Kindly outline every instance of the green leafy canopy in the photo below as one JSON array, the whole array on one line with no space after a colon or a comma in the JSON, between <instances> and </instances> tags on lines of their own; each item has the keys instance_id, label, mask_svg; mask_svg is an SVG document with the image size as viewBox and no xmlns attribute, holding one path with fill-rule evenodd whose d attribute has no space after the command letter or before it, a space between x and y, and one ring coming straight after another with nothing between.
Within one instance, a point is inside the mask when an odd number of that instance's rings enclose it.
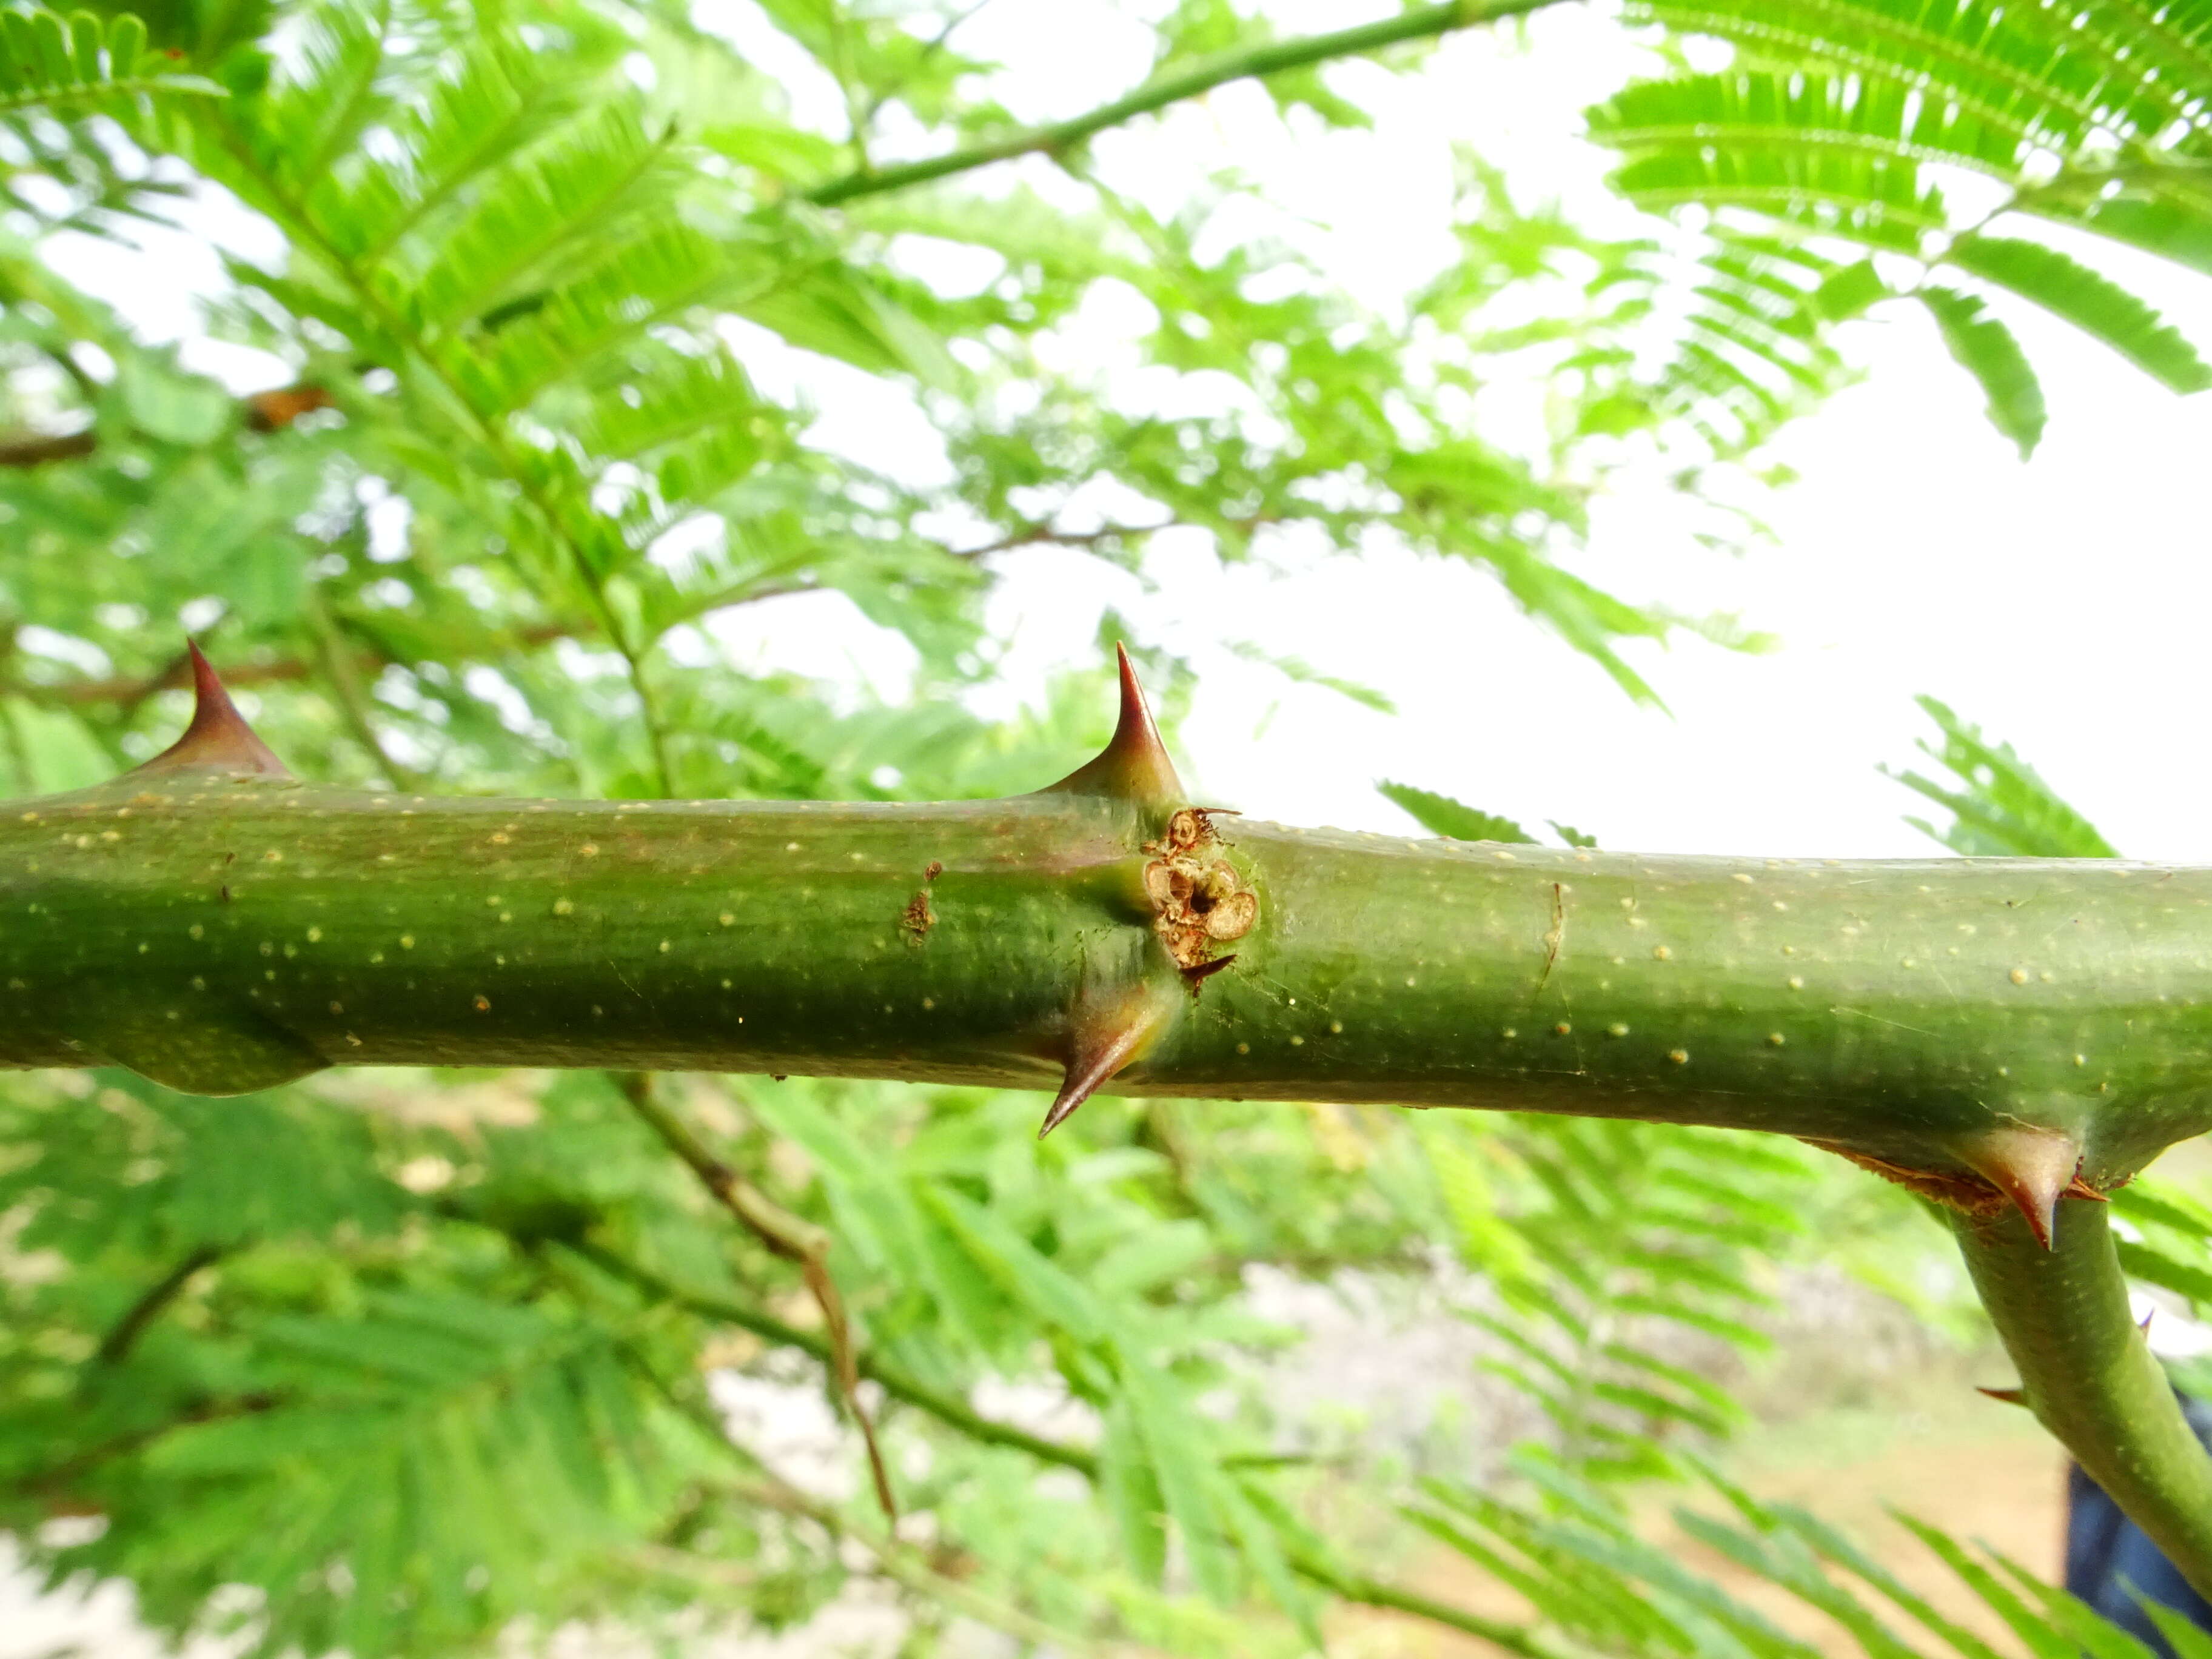
<instances>
[{"instance_id":1,"label":"green leafy canopy","mask_svg":"<svg viewBox=\"0 0 2212 1659\"><path fill-rule=\"evenodd\" d=\"M1166 532L1230 564L1394 546L1468 563L1632 696L1654 699L1628 647L1690 629L1737 647L1756 640L1604 590L1576 572L1591 499L1628 467L1662 465L1692 497L1853 376L1845 325L1879 307L1923 307L2023 452L2044 428L2042 393L2003 318L2040 306L2184 392L2205 376L2185 337L2085 259L2016 232L2036 219L2212 270L2200 167L2203 32L2141 7L2059 12L1973 3L1653 7L1636 17L1733 46L1730 68L1630 87L1591 117L1630 201L1705 221L1598 236L1468 155L1448 175L1448 259L1379 308L1252 223L1247 180L1134 189L1092 138L1265 70L1267 107L1297 136L1358 125L1437 38L1532 6L1412 6L1311 40L1226 0L1147 10L1149 79L1073 128L1021 128L957 7L767 0L754 38L658 1L167 0L136 12L0 9L0 783L27 794L103 779L174 732L182 633L202 637L272 743L307 776L460 793L885 799L1026 790L1106 737L1092 684L1070 672L1010 719L983 718L1009 643L992 599L1007 560L1030 553L1138 574ZM1746 1419L1729 1387L1765 1343L1771 1284L1850 1171L1734 1135L1464 1115L1103 1102L1040 1146L1033 1100L971 1091L681 1077L663 1103L788 1236L744 1224L652 1134L624 1079L422 1072L323 1078L235 1102L188 1101L118 1072L0 1079L0 1520L46 1572L118 1577L164 1634L228 1633L255 1655L452 1656L581 1620L793 1626L860 1581L897 1595L918 1653L969 1620L1042 1648L1261 1656L1312 1649L1344 1601L1537 1654L1803 1652L1627 1525L1625 1495L1686 1477ZM1528 1406L1540 1448L1487 1486L1410 1481L1279 1408L1261 1379L1291 1334L1255 1312L1259 1277L1427 1286L1445 1252L1497 1384ZM1890 1655L1859 1586L1979 1659L1832 1531L1714 1485L1735 1516L1700 1536ZM1959 850L2109 851L2014 757L1936 709L1956 785L1905 780L1952 813ZM164 343L64 274L64 237L127 240L149 220L201 238L222 272L193 340ZM731 635L826 603L896 634L915 665L911 696L758 668ZM833 376L915 422L943 465L923 477L831 442L805 391ZM2185 1196L2145 1199L2139 1273L2194 1297L2206 1231ZM1984 1607L2074 1640L2080 1614L1937 1534L1929 1543ZM1434 1539L1526 1604L1498 1616L1408 1589L1383 1568ZM836 1421L817 1467L724 1419L730 1377ZM1434 834L1522 842L1515 823L1398 784L1384 792ZM1134 299L1124 374L1079 361L1085 308ZM195 367L209 343L259 352L267 387L246 397ZM864 1415L908 1517L896 1533L867 1495ZM1963 216L1950 173L2005 190L2003 224ZM1190 701L1182 664L1137 641L1172 716ZM1247 653L1375 705L1375 693L1259 645ZM981 278L926 282L916 248L955 252ZM1900 1234L1905 1200L1827 1233ZM215 246L210 201L254 226ZM1484 392L1534 387L1510 419Z\"/></svg>"}]
</instances>

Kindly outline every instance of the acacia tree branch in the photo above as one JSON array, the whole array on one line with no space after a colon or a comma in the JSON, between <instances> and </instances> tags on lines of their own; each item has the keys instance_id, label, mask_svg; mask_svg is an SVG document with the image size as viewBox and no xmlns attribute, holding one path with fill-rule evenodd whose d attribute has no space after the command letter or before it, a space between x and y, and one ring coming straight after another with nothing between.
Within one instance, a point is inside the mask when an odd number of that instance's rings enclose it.
<instances>
[{"instance_id":1,"label":"acacia tree branch","mask_svg":"<svg viewBox=\"0 0 2212 1659\"><path fill-rule=\"evenodd\" d=\"M820 1229L783 1210L714 1155L681 1118L658 1097L652 1073L633 1071L617 1079L635 1113L692 1172L712 1195L773 1255L796 1266L822 1316L828 1338L825 1346L838 1401L854 1422L862 1437L879 1505L887 1517L896 1519L897 1505L872 1418L857 1394L860 1371L842 1297L825 1263L830 1242Z\"/></svg>"},{"instance_id":2,"label":"acacia tree branch","mask_svg":"<svg viewBox=\"0 0 2212 1659\"><path fill-rule=\"evenodd\" d=\"M2132 1316L2126 1280L2117 1257L2106 1206L2076 1204L2061 1210L2050 1248L2044 1249L2019 1215L1957 1216L1953 1224L1974 1284L2020 1374L2023 1402L2128 1515L2200 1589L2208 1582L2203 1565L2212 1561L2212 1464L2181 1411L2174 1389Z\"/></svg>"},{"instance_id":3,"label":"acacia tree branch","mask_svg":"<svg viewBox=\"0 0 2212 1659\"><path fill-rule=\"evenodd\" d=\"M143 1292L102 1340L93 1357L92 1365L110 1369L122 1362L143 1331L182 1291L195 1274L223 1258L228 1246L206 1243L191 1250L166 1275Z\"/></svg>"},{"instance_id":4,"label":"acacia tree branch","mask_svg":"<svg viewBox=\"0 0 2212 1659\"><path fill-rule=\"evenodd\" d=\"M1266 44L1215 57L1152 82L1085 114L1016 132L933 158L849 173L805 192L805 198L822 207L919 185L1026 155L1061 151L1111 127L1237 81L1266 76L1535 11L1559 0L1450 0L1449 3L1417 7L1390 18L1323 34Z\"/></svg>"},{"instance_id":5,"label":"acacia tree branch","mask_svg":"<svg viewBox=\"0 0 2212 1659\"><path fill-rule=\"evenodd\" d=\"M1007 799L931 803L423 800L301 785L252 734L210 676L185 738L131 775L0 814L0 1067L123 1065L163 1085L205 1095L254 1092L339 1063L586 1066L815 1074L1058 1091L1048 1131L1095 1092L1543 1110L1759 1130L1814 1140L1982 1219L2017 1209L2033 1246L2060 1245L2048 1267L1990 1258L1977 1231L1966 1252L2039 1410L2091 1473L2140 1464L2120 1490L2188 1577L2212 1590L2212 1474L2201 1448L2156 1417L2146 1369L2107 1376L2117 1268L2071 1255L2082 1208L2212 1122L2212 962L2203 951L2212 870L2090 860L1756 860L1353 837L1236 818L1194 805L1175 774L1125 655L1120 721L1108 749L1053 787ZM656 1126L735 1214L818 1272L821 1253L758 1208L702 1145Z\"/></svg>"},{"instance_id":6,"label":"acacia tree branch","mask_svg":"<svg viewBox=\"0 0 2212 1659\"><path fill-rule=\"evenodd\" d=\"M359 659L313 585L307 592L305 611L316 639L324 678L356 740L366 750L371 761L397 787L411 792L421 789L425 777L392 756L374 727L369 698L359 674Z\"/></svg>"},{"instance_id":7,"label":"acacia tree branch","mask_svg":"<svg viewBox=\"0 0 2212 1659\"><path fill-rule=\"evenodd\" d=\"M335 400L326 388L308 382L249 395L238 400L237 411L240 425L264 434L286 428L308 412L334 406ZM0 469L29 469L54 462L85 458L97 452L100 438L95 428L90 427L67 434L33 434L0 441ZM65 354L54 354L57 362L73 362Z\"/></svg>"},{"instance_id":8,"label":"acacia tree branch","mask_svg":"<svg viewBox=\"0 0 2212 1659\"><path fill-rule=\"evenodd\" d=\"M1486 1640L1526 1659L1555 1659L1526 1628L1474 1613L1384 1581L1346 1570L1291 1537L1282 1540L1288 1560L1303 1577L1347 1601L1413 1616ZM928 1414L971 1441L1014 1450L1096 1480L1100 1471L1095 1454L981 1415L959 1397L942 1392L865 1351L856 1356L859 1372L882 1388L886 1395ZM805 1352L826 1366L835 1362L829 1343L739 1302L683 1289L607 1249L587 1241L566 1241L562 1247L655 1301L715 1322L733 1325L772 1343ZM1223 1458L1224 1468L1256 1467L1272 1459Z\"/></svg>"}]
</instances>

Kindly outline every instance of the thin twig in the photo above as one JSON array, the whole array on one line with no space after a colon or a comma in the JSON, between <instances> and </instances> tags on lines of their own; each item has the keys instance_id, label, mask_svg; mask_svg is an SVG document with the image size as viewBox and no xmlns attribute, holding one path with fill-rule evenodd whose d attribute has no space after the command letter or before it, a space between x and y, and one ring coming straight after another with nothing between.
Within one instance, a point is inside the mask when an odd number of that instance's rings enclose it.
<instances>
[{"instance_id":1,"label":"thin twig","mask_svg":"<svg viewBox=\"0 0 2212 1659\"><path fill-rule=\"evenodd\" d=\"M1415 1617L1483 1639L1525 1659L1558 1659L1524 1627L1483 1617L1383 1581L1345 1570L1293 1539L1285 1539L1285 1557L1299 1575L1346 1601ZM890 1396L927 1413L974 1441L1014 1449L1097 1481L1100 1471L1096 1454L981 1416L963 1401L930 1387L871 1354L856 1355L857 1369ZM827 1365L835 1363L829 1343L743 1304L682 1289L604 1248L587 1242L573 1242L563 1247L665 1304L751 1332L769 1341L804 1351ZM1260 1467L1268 1459L1231 1457L1222 1459L1223 1468Z\"/></svg>"},{"instance_id":2,"label":"thin twig","mask_svg":"<svg viewBox=\"0 0 2212 1659\"><path fill-rule=\"evenodd\" d=\"M1452 0L1448 3L1419 7L1388 19L1321 35L1271 43L1211 58L1158 80L1079 117L1033 128L938 156L876 170L862 169L804 192L807 200L825 206L924 183L1019 156L1064 150L1107 129L1238 80L1261 77L1534 11L1558 0Z\"/></svg>"},{"instance_id":3,"label":"thin twig","mask_svg":"<svg viewBox=\"0 0 2212 1659\"><path fill-rule=\"evenodd\" d=\"M1006 551L1032 545L1092 546L1109 540L1147 537L1182 525L1185 521L1171 518L1156 524L1136 526L1109 524L1091 532L1060 531L1048 523L1034 523L987 544L958 551L957 556L970 562Z\"/></svg>"},{"instance_id":4,"label":"thin twig","mask_svg":"<svg viewBox=\"0 0 2212 1659\"><path fill-rule=\"evenodd\" d=\"M860 1372L843 1301L825 1262L830 1241L822 1230L781 1209L713 1154L684 1122L658 1098L652 1073L638 1072L619 1074L623 1093L641 1121L691 1170L708 1192L773 1254L799 1267L805 1286L823 1316L836 1396L855 1422L864 1440L878 1500L886 1516L896 1521L898 1507L871 1417L858 1395Z\"/></svg>"},{"instance_id":5,"label":"thin twig","mask_svg":"<svg viewBox=\"0 0 2212 1659\"><path fill-rule=\"evenodd\" d=\"M111 1368L122 1363L141 1334L182 1291L195 1273L221 1260L227 1252L227 1246L206 1243L189 1252L169 1273L143 1292L102 1340L89 1362L97 1368Z\"/></svg>"},{"instance_id":6,"label":"thin twig","mask_svg":"<svg viewBox=\"0 0 2212 1659\"><path fill-rule=\"evenodd\" d=\"M888 1396L914 1406L976 1442L1008 1448L1088 1475L1095 1473L1095 1460L1086 1452L982 1416L956 1395L939 1391L868 1352L858 1352L852 1358L858 1374L876 1383ZM761 1310L732 1300L684 1289L605 1248L587 1241L574 1241L563 1246L610 1276L624 1281L656 1302L718 1323L733 1325L777 1346L799 1349L829 1367L837 1364L831 1345L821 1337L791 1326Z\"/></svg>"},{"instance_id":7,"label":"thin twig","mask_svg":"<svg viewBox=\"0 0 2212 1659\"><path fill-rule=\"evenodd\" d=\"M970 562L1023 547L1044 544L1076 547L1091 547L1108 541L1139 539L1178 528L1193 527L1193 520L1171 516L1157 523L1139 525L1110 523L1091 531L1063 531L1047 522L1033 523L988 544L957 551L954 556ZM1231 528L1246 532L1282 522L1285 515L1277 512L1264 512L1223 522Z\"/></svg>"},{"instance_id":8,"label":"thin twig","mask_svg":"<svg viewBox=\"0 0 2212 1659\"><path fill-rule=\"evenodd\" d=\"M639 702L641 722L644 728L654 769L656 793L664 799L672 797L675 785L666 727L654 692L647 673L647 659L653 647L649 644L641 650L634 649L618 636L616 646L624 662L628 679Z\"/></svg>"},{"instance_id":9,"label":"thin twig","mask_svg":"<svg viewBox=\"0 0 2212 1659\"><path fill-rule=\"evenodd\" d=\"M855 1543L872 1558L877 1575L1044 1652L1104 1655L1105 1650L1066 1631L969 1587L930 1565L918 1552L893 1535L884 1536L856 1525L847 1516L770 1474L723 1483L726 1494L738 1501L811 1522L836 1541ZM691 1575L718 1577L717 1563L686 1562ZM654 1552L665 1570L681 1571L672 1550Z\"/></svg>"},{"instance_id":10,"label":"thin twig","mask_svg":"<svg viewBox=\"0 0 2212 1659\"><path fill-rule=\"evenodd\" d=\"M265 434L284 429L306 413L333 406L335 401L325 387L305 383L252 394L238 400L239 423L252 431ZM31 434L0 441L0 469L28 469L59 461L85 458L98 452L100 436L95 428L88 426L80 430L64 434ZM80 380L88 397L97 395L100 386L88 378ZM56 362L74 368L74 361L64 353L48 353Z\"/></svg>"},{"instance_id":11,"label":"thin twig","mask_svg":"<svg viewBox=\"0 0 2212 1659\"><path fill-rule=\"evenodd\" d=\"M878 88L867 103L864 112L866 125L872 130L874 119L892 98L901 95L918 71L948 45L951 35L989 4L992 0L975 0L974 3L951 15L935 35L925 41L905 76Z\"/></svg>"},{"instance_id":12,"label":"thin twig","mask_svg":"<svg viewBox=\"0 0 2212 1659\"><path fill-rule=\"evenodd\" d=\"M665 1377L640 1358L633 1358L641 1374L671 1407L700 1425L746 1473L738 1478L710 1483L705 1489L746 1504L805 1521L819 1528L833 1544L852 1542L865 1549L875 1563L878 1575L1029 1644L1056 1651L1093 1652L1081 1639L959 1583L890 1528L878 1535L834 1506L812 1497L776 1474L760 1454L739 1441L692 1398L672 1388ZM715 1578L727 1570L722 1564L683 1557L681 1553L661 1547L643 1559L665 1571L683 1571L693 1577ZM946 1546L940 1539L933 1553L943 1559ZM733 1563L741 1576L750 1567Z\"/></svg>"},{"instance_id":13,"label":"thin twig","mask_svg":"<svg viewBox=\"0 0 2212 1659\"><path fill-rule=\"evenodd\" d=\"M92 454L97 447L97 434L89 426L77 432L56 434L29 434L0 441L0 468L27 469L62 460L78 459Z\"/></svg>"},{"instance_id":14,"label":"thin twig","mask_svg":"<svg viewBox=\"0 0 2212 1659\"><path fill-rule=\"evenodd\" d=\"M372 721L369 699L359 676L356 655L343 636L339 624L312 584L307 592L306 614L317 641L324 679L353 736L393 786L411 793L422 787L424 775L396 759L385 745Z\"/></svg>"}]
</instances>

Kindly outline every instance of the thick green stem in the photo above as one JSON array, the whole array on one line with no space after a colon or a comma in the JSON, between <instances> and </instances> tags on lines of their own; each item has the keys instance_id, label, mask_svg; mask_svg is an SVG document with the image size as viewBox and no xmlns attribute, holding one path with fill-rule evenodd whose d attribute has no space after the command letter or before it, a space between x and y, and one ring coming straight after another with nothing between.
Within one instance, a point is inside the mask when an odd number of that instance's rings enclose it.
<instances>
[{"instance_id":1,"label":"thick green stem","mask_svg":"<svg viewBox=\"0 0 2212 1659\"><path fill-rule=\"evenodd\" d=\"M1980 1296L2019 1371L2025 1404L2203 1595L2212 1595L2212 1462L2184 1417L2171 1384L2135 1322L2103 1206L2076 1204L2063 1207L2050 1249L2041 1248L2021 1218L2011 1214L1955 1220L1961 1249Z\"/></svg>"},{"instance_id":2,"label":"thick green stem","mask_svg":"<svg viewBox=\"0 0 2212 1659\"><path fill-rule=\"evenodd\" d=\"M1066 793L947 805L445 800L325 790L286 778L184 772L134 776L0 814L0 1066L124 1065L187 1091L240 1092L339 1063L636 1066L1053 1087L1092 1023L1145 1019L1152 1033L1109 1087L1124 1093L1533 1109L1765 1129L1811 1138L1905 1170L1978 1182L1977 1138L2025 1124L2075 1142L2091 1186L2123 1179L2166 1145L2212 1127L2212 957L2203 943L2212 872L2099 861L1835 862L1654 857L1344 835L1229 819L1218 855L1257 899L1256 921L1224 970L1198 980L1170 958L1145 873L1159 812L1117 796Z\"/></svg>"},{"instance_id":3,"label":"thick green stem","mask_svg":"<svg viewBox=\"0 0 2212 1659\"><path fill-rule=\"evenodd\" d=\"M932 158L851 173L806 191L807 200L824 206L928 182L1025 155L1060 151L1110 128L1237 81L1265 76L1532 12L1558 0L1449 0L1448 3L1416 7L1392 17L1320 35L1272 43L1209 58L1181 71L1151 81L1124 96L1075 118L1022 131Z\"/></svg>"},{"instance_id":4,"label":"thick green stem","mask_svg":"<svg viewBox=\"0 0 2212 1659\"><path fill-rule=\"evenodd\" d=\"M2195 1578L2212 1588L2212 1476L2127 1324L2120 1277L2092 1199L2212 1121L2212 872L2090 860L1821 861L1657 857L1315 832L1246 821L1188 804L1124 660L1122 720L1106 752L1045 792L1010 799L933 805L453 800L325 790L286 775L195 656L200 707L175 748L112 784L0 813L0 1066L120 1064L175 1088L219 1094L269 1087L335 1063L566 1066L826 1074L1057 1090L1048 1128L1103 1084L1124 1093L1530 1109L1784 1132L1835 1148L1983 1218L1965 1231L1966 1253L2039 1413Z\"/></svg>"}]
</instances>

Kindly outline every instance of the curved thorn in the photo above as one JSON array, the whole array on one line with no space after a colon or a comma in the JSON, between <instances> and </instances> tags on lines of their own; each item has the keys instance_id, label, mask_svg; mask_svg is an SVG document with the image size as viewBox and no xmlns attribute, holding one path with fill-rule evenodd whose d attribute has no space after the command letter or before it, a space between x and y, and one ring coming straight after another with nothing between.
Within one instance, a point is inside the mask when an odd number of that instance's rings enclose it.
<instances>
[{"instance_id":1,"label":"curved thorn","mask_svg":"<svg viewBox=\"0 0 2212 1659\"><path fill-rule=\"evenodd\" d=\"M1232 952L1180 970L1185 984L1194 998L1199 994L1204 981L1214 975L1227 969L1237 960L1237 954Z\"/></svg>"},{"instance_id":2,"label":"curved thorn","mask_svg":"<svg viewBox=\"0 0 2212 1659\"><path fill-rule=\"evenodd\" d=\"M2021 1212L2039 1245L2051 1249L2057 1200L2073 1181L2081 1161L2078 1145L2070 1135L2020 1125L1988 1129L1959 1149L1962 1160L2003 1194Z\"/></svg>"},{"instance_id":3,"label":"curved thorn","mask_svg":"<svg viewBox=\"0 0 2212 1659\"><path fill-rule=\"evenodd\" d=\"M135 769L138 774L191 769L288 777L292 774L253 732L236 708L210 664L194 641L187 643L196 700L192 718L183 734L167 749Z\"/></svg>"},{"instance_id":4,"label":"curved thorn","mask_svg":"<svg viewBox=\"0 0 2212 1659\"><path fill-rule=\"evenodd\" d=\"M1071 1035L1065 1081L1048 1109L1037 1135L1041 1140L1066 1121L1095 1091L1132 1061L1166 1021L1169 1012L1153 1000L1122 1003L1102 1018L1079 1018Z\"/></svg>"},{"instance_id":5,"label":"curved thorn","mask_svg":"<svg viewBox=\"0 0 2212 1659\"><path fill-rule=\"evenodd\" d=\"M1116 643L1121 701L1116 728L1111 739L1097 757L1041 793L1058 792L1113 796L1154 805L1180 803L1184 798L1183 790L1159 733L1126 647Z\"/></svg>"},{"instance_id":6,"label":"curved thorn","mask_svg":"<svg viewBox=\"0 0 2212 1659\"><path fill-rule=\"evenodd\" d=\"M1977 1385L1977 1392L1997 1401L2025 1407L2029 1404L2025 1389L2018 1387L1996 1388Z\"/></svg>"}]
</instances>

